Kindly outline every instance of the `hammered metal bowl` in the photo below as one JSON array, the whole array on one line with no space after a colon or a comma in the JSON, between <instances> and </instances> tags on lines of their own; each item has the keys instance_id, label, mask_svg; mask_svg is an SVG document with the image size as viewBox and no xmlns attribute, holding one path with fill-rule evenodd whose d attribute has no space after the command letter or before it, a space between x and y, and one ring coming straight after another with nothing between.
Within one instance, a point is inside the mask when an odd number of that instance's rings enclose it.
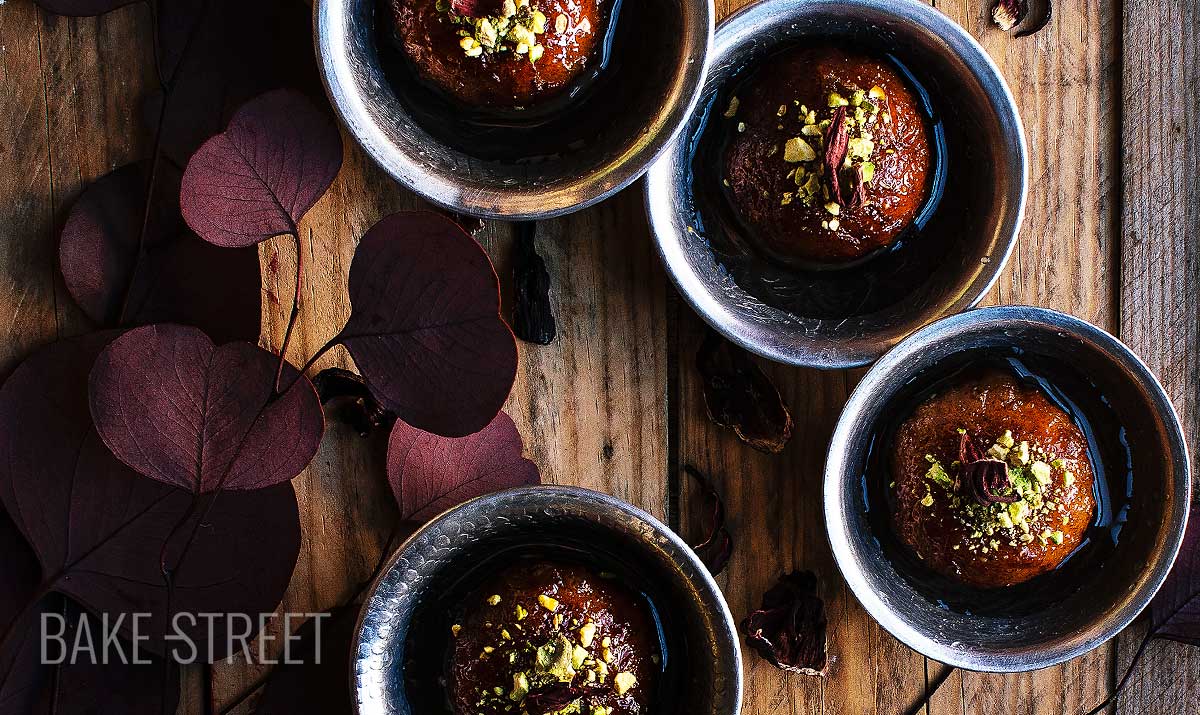
<instances>
[{"instance_id":1,"label":"hammered metal bowl","mask_svg":"<svg viewBox=\"0 0 1200 715\"><path fill-rule=\"evenodd\" d=\"M1096 648L1127 626L1148 604L1170 570L1186 529L1191 491L1188 454L1182 428L1169 399L1149 369L1119 340L1086 322L1052 310L1021 306L983 308L943 319L911 335L874 365L852 393L833 433L825 471L824 502L828 533L837 564L857 598L880 624L909 647L937 661L976 671L1017 672L1051 666ZM881 420L897 419L897 394L920 374L944 374L946 364L967 350L1012 350L1061 364L1086 377L1108 401L1124 433L1132 459L1132 499L1115 549L1087 568L1052 604L1026 615L991 616L957 610L919 593L902 567L888 558L869 521L863 492L869 446Z\"/></svg>"},{"instance_id":2,"label":"hammered metal bowl","mask_svg":"<svg viewBox=\"0 0 1200 715\"><path fill-rule=\"evenodd\" d=\"M499 159L481 156L467 142L437 134L437 127L451 126L463 109L437 103L418 86L396 90L384 68L376 28L376 16L385 8L387 0L318 0L315 5L315 39L319 63L330 100L349 132L367 152L392 177L431 202L453 210L485 218L516 219L548 218L581 209L607 198L636 180L681 128L695 105L706 69L714 22L713 0L624 0L622 11L638 24L649 7L655 21L632 31L655 34L646 61L615 64L607 84L616 89L594 92L570 104L575 131L552 146L537 147L549 156L534 161L526 157Z\"/></svg>"},{"instance_id":3,"label":"hammered metal bowl","mask_svg":"<svg viewBox=\"0 0 1200 715\"><path fill-rule=\"evenodd\" d=\"M668 648L661 687L671 690L660 694L673 706L658 715L739 715L742 690L741 655L733 619L717 585L691 549L670 529L645 512L611 496L584 489L558 486L538 486L514 489L474 499L439 516L413 535L391 558L370 590L360 619L352 664L356 712L362 715L432 715L439 710L416 692L405 671L415 662L407 651L423 627L454 605L451 595L468 573L501 553L549 547L608 554L619 563L623 576L632 588L645 588L660 618ZM442 661L435 651L432 675L421 680L435 680Z\"/></svg>"},{"instance_id":4,"label":"hammered metal bowl","mask_svg":"<svg viewBox=\"0 0 1200 715\"><path fill-rule=\"evenodd\" d=\"M963 29L926 2L914 0L768 0L750 5L721 23L716 32L709 71L696 111L684 131L647 173L645 200L651 227L661 256L679 291L704 320L737 344L768 358L790 364L823 368L853 367L870 363L906 335L933 320L974 306L991 288L1015 244L1024 209L1028 171L1026 142L1015 102L1001 74L982 47ZM909 68L929 93L948 133L946 194L925 229L950 237L948 250L921 257L931 270L902 296L883 295L879 307L851 310L839 317L771 306L743 289L715 257L707 234L714 226L699 220L693 186L692 148L710 114L724 111L714 106L728 84L781 47L810 40L840 42L893 56Z\"/></svg>"}]
</instances>

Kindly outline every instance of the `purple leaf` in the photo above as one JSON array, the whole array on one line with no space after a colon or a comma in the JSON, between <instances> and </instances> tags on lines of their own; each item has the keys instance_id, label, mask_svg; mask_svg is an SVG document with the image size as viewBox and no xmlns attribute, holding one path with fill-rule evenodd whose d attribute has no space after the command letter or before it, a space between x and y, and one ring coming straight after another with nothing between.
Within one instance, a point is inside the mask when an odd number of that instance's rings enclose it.
<instances>
[{"instance_id":1,"label":"purple leaf","mask_svg":"<svg viewBox=\"0 0 1200 715\"><path fill-rule=\"evenodd\" d=\"M153 325L132 330L114 341L97 359L89 381L92 415L101 438L118 458L147 477L199 494L222 489L256 490L292 479L308 465L318 449L324 429L324 417L315 391L309 380L301 378L277 399L272 396L278 357L250 343L231 343L217 347L198 329L175 325ZM297 371L288 364L284 379L295 379Z\"/></svg>"},{"instance_id":2,"label":"purple leaf","mask_svg":"<svg viewBox=\"0 0 1200 715\"><path fill-rule=\"evenodd\" d=\"M5 511L0 508L0 554L3 554L4 565L0 572L0 641L5 645L0 651L0 713L22 713L30 711L45 680L45 673L38 661L38 642L34 628L42 608L34 608L26 612L36 594L42 576L36 556ZM12 628L14 632L6 636Z\"/></svg>"},{"instance_id":3,"label":"purple leaf","mask_svg":"<svg viewBox=\"0 0 1200 715\"><path fill-rule=\"evenodd\" d=\"M139 0L35 0L36 4L48 12L59 15L77 17L89 17L104 14L113 10L138 1Z\"/></svg>"},{"instance_id":4,"label":"purple leaf","mask_svg":"<svg viewBox=\"0 0 1200 715\"><path fill-rule=\"evenodd\" d=\"M1150 604L1153 637L1178 641L1200 647L1200 517L1196 513L1197 505L1193 505L1192 516L1189 520L1183 542L1173 567L1166 580Z\"/></svg>"},{"instance_id":5,"label":"purple leaf","mask_svg":"<svg viewBox=\"0 0 1200 715\"><path fill-rule=\"evenodd\" d=\"M342 163L341 135L331 116L317 109L305 96L291 90L275 90L246 103L234 116L224 133L212 137L191 157L183 176L180 196L182 215L190 227L204 240L222 247L246 247L280 234L295 234L301 218L331 185Z\"/></svg>"},{"instance_id":6,"label":"purple leaf","mask_svg":"<svg viewBox=\"0 0 1200 715\"><path fill-rule=\"evenodd\" d=\"M244 103L266 91L287 87L302 90L313 102L326 103L312 46L312 4L303 0L172 0L158 3L158 67L169 96L156 93L147 98L147 127L157 127L161 111L160 147L178 165L182 167L205 140L221 131L234 113Z\"/></svg>"},{"instance_id":7,"label":"purple leaf","mask_svg":"<svg viewBox=\"0 0 1200 715\"><path fill-rule=\"evenodd\" d=\"M180 173L166 162L159 163L150 214L144 214L150 166L145 162L125 165L90 184L71 208L62 232L59 250L60 267L68 290L86 314L103 327L171 321L199 326L223 342L234 340L257 340L260 331L261 285L257 249L225 250L199 240L186 231L178 206ZM145 220L144 252L139 266L138 241ZM213 277L220 275L220 290L213 290ZM120 320L123 306L126 319Z\"/></svg>"},{"instance_id":8,"label":"purple leaf","mask_svg":"<svg viewBox=\"0 0 1200 715\"><path fill-rule=\"evenodd\" d=\"M414 427L452 438L467 435L484 428L500 410L514 382L518 356L512 332L500 317L499 283L488 257L479 244L449 219L432 212L402 212L383 219L368 231L356 250L348 278L352 314L337 338L349 351L374 396L387 408Z\"/></svg>"},{"instance_id":9,"label":"purple leaf","mask_svg":"<svg viewBox=\"0 0 1200 715\"><path fill-rule=\"evenodd\" d=\"M388 479L404 520L426 520L449 508L474 497L508 488L540 483L537 465L522 456L523 448L521 437L510 417L501 411L483 430L466 437L451 438L434 435L399 421L395 424L388 445L387 469Z\"/></svg>"},{"instance_id":10,"label":"purple leaf","mask_svg":"<svg viewBox=\"0 0 1200 715\"><path fill-rule=\"evenodd\" d=\"M172 574L170 613L218 613L212 624L218 634L240 624L245 615L274 611L287 587L300 547L299 513L290 482L255 491L235 491L204 497L138 475L116 459L101 442L92 425L87 396L89 368L114 335L106 332L58 342L39 350L22 363L0 389L0 500L37 555L44 573L56 575L46 586L72 597L94 613L151 615L140 624L152 653L166 652L163 635L168 632L168 591L163 575L163 566ZM181 621L182 630L200 646L201 657L218 658L226 656L226 639L218 639L211 650L207 645L207 620ZM129 637L131 617L125 618L124 636ZM256 630L257 618L250 618L251 633Z\"/></svg>"},{"instance_id":11,"label":"purple leaf","mask_svg":"<svg viewBox=\"0 0 1200 715\"><path fill-rule=\"evenodd\" d=\"M293 662L279 665L271 673L255 711L255 715L294 715L298 713L319 713L334 715L351 712L353 705L349 679L346 674L351 666L351 659L360 606L352 604L334 609L318 622L315 618L305 622L292 636L289 657Z\"/></svg>"},{"instance_id":12,"label":"purple leaf","mask_svg":"<svg viewBox=\"0 0 1200 715\"><path fill-rule=\"evenodd\" d=\"M98 657L94 660L86 654L57 666L56 671L43 688L39 704L32 712L36 715L52 715L56 713L85 714L120 713L124 715L158 715L177 712L179 697L179 668L174 662L151 656L143 651L136 654L139 660L149 660L149 663L122 662L120 654L110 648L110 661L106 663ZM67 621L63 638L69 649L76 642L87 643L88 634L97 645L97 655L101 655L101 622L69 599L62 598L63 604L55 611ZM131 645L122 641L120 647L126 658L132 660L134 654ZM86 623L86 635L80 634L78 629Z\"/></svg>"}]
</instances>

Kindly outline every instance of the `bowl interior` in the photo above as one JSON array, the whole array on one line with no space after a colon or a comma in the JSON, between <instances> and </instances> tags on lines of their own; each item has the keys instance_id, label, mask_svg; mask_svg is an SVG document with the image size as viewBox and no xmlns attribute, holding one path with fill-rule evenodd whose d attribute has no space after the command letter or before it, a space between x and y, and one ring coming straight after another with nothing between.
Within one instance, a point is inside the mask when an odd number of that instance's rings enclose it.
<instances>
[{"instance_id":1,"label":"bowl interior","mask_svg":"<svg viewBox=\"0 0 1200 715\"><path fill-rule=\"evenodd\" d=\"M1027 670L1058 663L1099 645L1127 625L1148 602L1169 569L1181 538L1188 508L1188 469L1182 433L1169 402L1148 370L1115 339L1085 323L1053 312L1022 307L977 310L940 322L913 336L877 364L853 395L835 433L826 474L826 513L837 562L858 597L878 621L909 646L942 662L978 670L1004 671ZM1091 558L1083 549L1055 573L1054 592L1030 611L1015 601L1031 596L1016 586L994 596L1011 607L1000 613L966 610L931 595L919 574L890 552L864 497L864 478L880 478L880 470L871 471L867 443L883 421L900 419L897 395L920 376L941 373L967 353L1015 354L1023 359L1072 371L1110 405L1128 450L1100 450L1104 468L1126 493L1113 495L1113 503L1126 505L1127 517L1117 516L1117 542L1089 545L1084 549L1103 549L1101 558ZM1109 464L1112 455L1128 455L1129 463Z\"/></svg>"},{"instance_id":2,"label":"bowl interior","mask_svg":"<svg viewBox=\"0 0 1200 715\"><path fill-rule=\"evenodd\" d=\"M316 9L318 51L330 96L350 131L384 169L418 193L440 205L478 215L497 217L546 217L591 204L636 179L688 116L700 85L712 27L711 0L609 0L614 19L604 51L591 65L606 68L566 101L552 103L553 111L530 111L503 117L481 114L452 101L425 83L394 43L387 0L320 0Z\"/></svg>"},{"instance_id":3,"label":"bowl interior","mask_svg":"<svg viewBox=\"0 0 1200 715\"><path fill-rule=\"evenodd\" d=\"M724 715L737 712L740 695L740 657L730 615L708 573L676 536L646 515L610 497L583 490L543 487L510 491L467 503L427 526L402 547L379 580L366 606L360 627L355 670L356 697L360 713L446 713L443 690L438 683L450 637L450 610L484 578L524 557L562 559L589 564L598 571L614 571L629 588L643 594L661 628L664 657L663 672L654 693L654 712Z\"/></svg>"},{"instance_id":4,"label":"bowl interior","mask_svg":"<svg viewBox=\"0 0 1200 715\"><path fill-rule=\"evenodd\" d=\"M961 28L927 5L909 1L855 0L840 2L776 0L751 7L723 23L715 36L712 65L697 109L682 136L650 172L646 200L658 242L675 280L702 316L733 340L765 356L787 362L820 367L844 367L868 363L913 330L942 315L970 307L986 293L1012 248L1023 209L1026 172L1024 138L1011 96L987 55ZM721 158L703 156L705 129L720 130L721 114L738 83L783 48L816 42L841 44L891 59L909 74L918 93L925 95L940 162L931 187L932 200L896 248L861 264L837 270L780 269L755 254L741 255L729 246L753 244L753 237L743 236L716 186ZM699 149L702 164L693 161Z\"/></svg>"}]
</instances>

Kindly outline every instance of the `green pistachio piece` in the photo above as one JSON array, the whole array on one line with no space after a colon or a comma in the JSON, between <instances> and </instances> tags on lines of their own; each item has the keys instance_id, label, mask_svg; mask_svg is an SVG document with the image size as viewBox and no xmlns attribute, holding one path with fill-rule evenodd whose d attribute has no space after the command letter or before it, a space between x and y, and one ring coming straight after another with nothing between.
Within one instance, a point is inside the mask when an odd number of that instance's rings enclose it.
<instances>
[{"instance_id":1,"label":"green pistachio piece","mask_svg":"<svg viewBox=\"0 0 1200 715\"><path fill-rule=\"evenodd\" d=\"M636 686L637 682L636 678L631 672L618 672L614 678L614 685L618 695L623 695L632 688Z\"/></svg>"},{"instance_id":2,"label":"green pistachio piece","mask_svg":"<svg viewBox=\"0 0 1200 715\"><path fill-rule=\"evenodd\" d=\"M812 161L816 159L816 154L814 149L807 141L800 137L794 137L786 141L784 148L784 160L789 163L806 162Z\"/></svg>"},{"instance_id":3,"label":"green pistachio piece","mask_svg":"<svg viewBox=\"0 0 1200 715\"><path fill-rule=\"evenodd\" d=\"M1039 483L1044 486L1050 484L1051 470L1051 466L1041 461L1035 461L1030 467L1030 472Z\"/></svg>"}]
</instances>

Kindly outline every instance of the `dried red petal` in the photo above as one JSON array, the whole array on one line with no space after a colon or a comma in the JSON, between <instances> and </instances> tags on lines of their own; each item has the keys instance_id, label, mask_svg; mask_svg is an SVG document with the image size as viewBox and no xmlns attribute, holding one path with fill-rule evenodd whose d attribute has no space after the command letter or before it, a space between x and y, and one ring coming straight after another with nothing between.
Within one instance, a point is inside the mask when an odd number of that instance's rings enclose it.
<instances>
[{"instance_id":1,"label":"dried red petal","mask_svg":"<svg viewBox=\"0 0 1200 715\"><path fill-rule=\"evenodd\" d=\"M1008 469L1006 464L1000 460L984 459L964 465L965 482L972 497L979 503L985 505L997 503L1011 503L1017 501L1020 497L1011 487L1008 475Z\"/></svg>"},{"instance_id":2,"label":"dried red petal","mask_svg":"<svg viewBox=\"0 0 1200 715\"><path fill-rule=\"evenodd\" d=\"M733 540L725 525L725 509L723 501L710 479L691 465L686 465L683 470L695 480L704 494L705 509L710 515L705 540L692 547L713 576L723 571L732 552Z\"/></svg>"},{"instance_id":3,"label":"dried red petal","mask_svg":"<svg viewBox=\"0 0 1200 715\"><path fill-rule=\"evenodd\" d=\"M781 577L777 584L764 594L761 609L753 612L742 622L741 628L749 643L762 657L781 669L808 675L825 676L827 667L826 634L827 622L822 599L817 595L817 577L812 571L794 571Z\"/></svg>"},{"instance_id":4,"label":"dried red petal","mask_svg":"<svg viewBox=\"0 0 1200 715\"><path fill-rule=\"evenodd\" d=\"M778 390L748 353L710 331L697 354L697 366L702 378L705 401L710 419L717 425L732 428L741 439L754 448L769 453L778 453L784 448L792 435L793 425L792 417Z\"/></svg>"},{"instance_id":5,"label":"dried red petal","mask_svg":"<svg viewBox=\"0 0 1200 715\"><path fill-rule=\"evenodd\" d=\"M450 6L453 13L463 17L479 18L495 14L488 8L495 9L491 7L500 4L493 0L450 0Z\"/></svg>"},{"instance_id":6,"label":"dried red petal","mask_svg":"<svg viewBox=\"0 0 1200 715\"><path fill-rule=\"evenodd\" d=\"M864 179L864 170L861 164L855 167L855 182L853 191L847 205L849 209L859 208L866 203L866 182Z\"/></svg>"},{"instance_id":7,"label":"dried red petal","mask_svg":"<svg viewBox=\"0 0 1200 715\"><path fill-rule=\"evenodd\" d=\"M965 430L960 433L959 462L963 465L969 464L980 460L984 458L982 453L972 441L970 435Z\"/></svg>"},{"instance_id":8,"label":"dried red petal","mask_svg":"<svg viewBox=\"0 0 1200 715\"><path fill-rule=\"evenodd\" d=\"M833 198L839 203L843 203L839 175L843 163L848 149L849 132L845 121L847 109L843 106L839 106L836 111L825 137L825 146L824 167L829 180Z\"/></svg>"}]
</instances>

